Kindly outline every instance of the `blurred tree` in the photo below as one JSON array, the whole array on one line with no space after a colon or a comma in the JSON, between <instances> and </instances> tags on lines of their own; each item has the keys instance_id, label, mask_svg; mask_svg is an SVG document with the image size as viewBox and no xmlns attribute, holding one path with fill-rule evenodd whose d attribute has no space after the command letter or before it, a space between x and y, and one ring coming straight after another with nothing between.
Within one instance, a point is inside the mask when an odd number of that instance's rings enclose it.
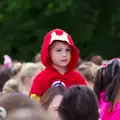
<instances>
[{"instance_id":1,"label":"blurred tree","mask_svg":"<svg viewBox=\"0 0 120 120\"><path fill-rule=\"evenodd\" d=\"M104 0L100 0L102 1L96 0L97 1L91 0L1 0L0 3L0 52L1 58L5 54L9 54L15 59L20 60L31 61L36 53L40 51L44 36L49 30L56 28L60 28L65 30L70 33L74 40L78 48L80 48L80 53L83 58L87 56L90 52L97 52L102 55L106 59L113 57L119 57L119 53L120 47L119 48L120 40L120 2L117 0L110 0L112 1Z\"/></svg>"}]
</instances>

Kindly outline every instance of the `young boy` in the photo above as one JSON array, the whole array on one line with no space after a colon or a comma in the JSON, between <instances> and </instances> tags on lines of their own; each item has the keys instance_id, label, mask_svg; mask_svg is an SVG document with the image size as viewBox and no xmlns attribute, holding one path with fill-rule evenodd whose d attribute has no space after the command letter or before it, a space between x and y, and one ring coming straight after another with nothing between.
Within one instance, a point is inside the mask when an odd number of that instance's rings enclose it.
<instances>
[{"instance_id":1,"label":"young boy","mask_svg":"<svg viewBox=\"0 0 120 120\"><path fill-rule=\"evenodd\" d=\"M47 89L53 86L60 86L71 87L69 86L74 85L81 84L86 85L86 82L83 76L76 72L74 70L78 63L79 57L79 53L77 48L76 48L70 35L64 31L60 29L55 29L47 33L47 34L44 39L41 52L41 60L45 67L46 67L45 70L44 70L36 76L33 82L31 90L29 96L37 100L40 100L40 96L41 96L45 93Z\"/></svg>"}]
</instances>

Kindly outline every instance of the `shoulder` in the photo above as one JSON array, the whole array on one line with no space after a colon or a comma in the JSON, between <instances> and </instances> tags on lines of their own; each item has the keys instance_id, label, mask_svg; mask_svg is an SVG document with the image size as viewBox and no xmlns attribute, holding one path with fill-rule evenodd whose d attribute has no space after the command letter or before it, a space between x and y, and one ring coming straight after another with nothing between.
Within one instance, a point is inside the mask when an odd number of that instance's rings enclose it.
<instances>
[{"instance_id":1,"label":"shoulder","mask_svg":"<svg viewBox=\"0 0 120 120\"><path fill-rule=\"evenodd\" d=\"M35 78L37 77L37 78L41 77L45 77L45 75L48 75L48 71L46 69L44 70L43 70L36 75Z\"/></svg>"},{"instance_id":2,"label":"shoulder","mask_svg":"<svg viewBox=\"0 0 120 120\"><path fill-rule=\"evenodd\" d=\"M39 82L37 81L43 82L48 81L51 77L51 73L46 69L40 72L34 77L34 81L36 81Z\"/></svg>"},{"instance_id":3,"label":"shoulder","mask_svg":"<svg viewBox=\"0 0 120 120\"><path fill-rule=\"evenodd\" d=\"M78 72L77 71L73 71L72 74L73 75L76 82L86 85L86 81L83 75L82 75Z\"/></svg>"}]
</instances>

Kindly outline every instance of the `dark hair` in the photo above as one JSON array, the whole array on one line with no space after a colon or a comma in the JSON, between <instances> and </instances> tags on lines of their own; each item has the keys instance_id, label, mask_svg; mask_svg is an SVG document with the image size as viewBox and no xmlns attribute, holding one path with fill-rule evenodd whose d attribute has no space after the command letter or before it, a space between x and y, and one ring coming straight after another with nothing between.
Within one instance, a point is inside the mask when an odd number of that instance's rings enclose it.
<instances>
[{"instance_id":1,"label":"dark hair","mask_svg":"<svg viewBox=\"0 0 120 120\"><path fill-rule=\"evenodd\" d=\"M103 78L103 73L104 67L100 67L98 70L95 78L94 91L96 94L99 100L100 96L100 93L104 90L107 85L104 85L104 88L103 85L103 81L104 83Z\"/></svg>"},{"instance_id":2,"label":"dark hair","mask_svg":"<svg viewBox=\"0 0 120 120\"><path fill-rule=\"evenodd\" d=\"M102 81L98 83L100 84L97 83L95 87L96 90L95 91L98 97L100 95L100 91L101 93L104 89L105 93L104 98L103 97L104 101L109 101L111 104L111 109L112 111L115 99L116 96L120 87L120 60L119 58L117 59L118 58L111 60L104 68L102 72L103 76L103 79L102 77L100 81ZM98 89L100 89L98 93L97 92Z\"/></svg>"},{"instance_id":3,"label":"dark hair","mask_svg":"<svg viewBox=\"0 0 120 120\"><path fill-rule=\"evenodd\" d=\"M12 77L12 73L11 69L7 68L1 68L0 73L0 91L4 90L3 89L4 84Z\"/></svg>"},{"instance_id":4,"label":"dark hair","mask_svg":"<svg viewBox=\"0 0 120 120\"><path fill-rule=\"evenodd\" d=\"M89 55L86 59L88 61L90 61L98 65L102 65L102 57L98 54L93 53ZM97 58L99 55L100 59ZM93 58L95 58L94 60L93 62Z\"/></svg>"},{"instance_id":5,"label":"dark hair","mask_svg":"<svg viewBox=\"0 0 120 120\"><path fill-rule=\"evenodd\" d=\"M94 56L99 56L99 54L97 53L91 53L87 56L86 61L91 61Z\"/></svg>"},{"instance_id":6,"label":"dark hair","mask_svg":"<svg viewBox=\"0 0 120 120\"><path fill-rule=\"evenodd\" d=\"M67 89L63 86L56 86L49 88L41 98L40 102L42 106L43 106L46 110L56 95L64 95L64 93L66 90Z\"/></svg>"},{"instance_id":7,"label":"dark hair","mask_svg":"<svg viewBox=\"0 0 120 120\"><path fill-rule=\"evenodd\" d=\"M75 85L77 86L72 86L65 94L63 98L59 107L59 111L58 109L61 118L64 120L81 120L79 119L84 120L98 120L99 116L97 100L95 96L95 95L92 90L85 86Z\"/></svg>"}]
</instances>

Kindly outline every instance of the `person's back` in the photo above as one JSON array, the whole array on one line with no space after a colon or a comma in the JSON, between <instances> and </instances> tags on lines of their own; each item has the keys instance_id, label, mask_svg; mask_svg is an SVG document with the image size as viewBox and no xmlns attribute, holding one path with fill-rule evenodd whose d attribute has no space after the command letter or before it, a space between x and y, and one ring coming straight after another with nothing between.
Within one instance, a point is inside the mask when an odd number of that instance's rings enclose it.
<instances>
[{"instance_id":1,"label":"person's back","mask_svg":"<svg viewBox=\"0 0 120 120\"><path fill-rule=\"evenodd\" d=\"M86 85L86 83L84 77L77 72L74 71L74 70L78 63L79 58L79 54L78 50L75 46L72 39L69 34L64 31L60 29L56 29L51 31L45 36L44 41L42 46L41 55L41 60L44 65L47 68L37 75L33 82L33 84L30 93L30 97L39 99L39 97L43 95L47 89L53 86L58 86L62 85L66 87L70 87L71 85L82 84Z\"/></svg>"},{"instance_id":2,"label":"person's back","mask_svg":"<svg viewBox=\"0 0 120 120\"><path fill-rule=\"evenodd\" d=\"M112 111L110 110L111 106L111 103L109 102L104 102L104 107L102 104L102 109L100 110L100 114L101 120L120 120L120 102L118 102L114 104L114 109L113 107Z\"/></svg>"}]
</instances>

